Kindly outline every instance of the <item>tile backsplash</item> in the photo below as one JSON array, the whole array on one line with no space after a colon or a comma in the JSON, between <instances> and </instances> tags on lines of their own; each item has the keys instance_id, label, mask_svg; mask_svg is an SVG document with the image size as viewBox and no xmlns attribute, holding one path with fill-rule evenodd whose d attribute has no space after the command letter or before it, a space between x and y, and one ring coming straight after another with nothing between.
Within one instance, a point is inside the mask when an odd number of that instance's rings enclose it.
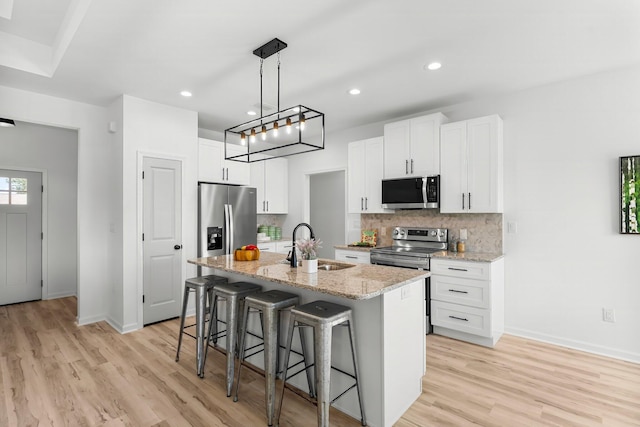
<instances>
[{"instance_id":1,"label":"tile backsplash","mask_svg":"<svg viewBox=\"0 0 640 427\"><path fill-rule=\"evenodd\" d=\"M467 229L466 251L477 252L503 253L503 214L442 214L435 210L401 210L391 214L362 214L360 220L361 229L378 229L378 246L388 246L392 244L391 234L395 226L407 226L431 228L449 228L449 242L459 240L460 229Z\"/></svg>"}]
</instances>

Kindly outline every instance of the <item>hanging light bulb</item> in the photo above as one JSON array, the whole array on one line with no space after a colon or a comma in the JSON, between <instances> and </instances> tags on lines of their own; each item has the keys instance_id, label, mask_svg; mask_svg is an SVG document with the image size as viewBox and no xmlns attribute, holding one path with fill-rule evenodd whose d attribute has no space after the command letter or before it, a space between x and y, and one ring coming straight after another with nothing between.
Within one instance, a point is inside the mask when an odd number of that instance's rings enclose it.
<instances>
[{"instance_id":1,"label":"hanging light bulb","mask_svg":"<svg viewBox=\"0 0 640 427\"><path fill-rule=\"evenodd\" d=\"M291 127L292 123L290 118L287 118L286 121L286 130L287 134L290 134L291 132Z\"/></svg>"},{"instance_id":2,"label":"hanging light bulb","mask_svg":"<svg viewBox=\"0 0 640 427\"><path fill-rule=\"evenodd\" d=\"M261 136L263 141L265 141L267 136L267 130L265 125L262 125L261 132Z\"/></svg>"},{"instance_id":3,"label":"hanging light bulb","mask_svg":"<svg viewBox=\"0 0 640 427\"><path fill-rule=\"evenodd\" d=\"M278 137L278 135L279 125L277 121L273 123L273 135L274 137Z\"/></svg>"},{"instance_id":4,"label":"hanging light bulb","mask_svg":"<svg viewBox=\"0 0 640 427\"><path fill-rule=\"evenodd\" d=\"M252 128L250 134L250 143L254 143L256 139L256 133L255 128Z\"/></svg>"},{"instance_id":5,"label":"hanging light bulb","mask_svg":"<svg viewBox=\"0 0 640 427\"><path fill-rule=\"evenodd\" d=\"M305 127L305 116L304 114L300 114L299 117L299 122L300 130L303 131L304 131Z\"/></svg>"},{"instance_id":6,"label":"hanging light bulb","mask_svg":"<svg viewBox=\"0 0 640 427\"><path fill-rule=\"evenodd\" d=\"M243 132L241 132L240 137L240 141L242 146L246 145L246 134Z\"/></svg>"}]
</instances>

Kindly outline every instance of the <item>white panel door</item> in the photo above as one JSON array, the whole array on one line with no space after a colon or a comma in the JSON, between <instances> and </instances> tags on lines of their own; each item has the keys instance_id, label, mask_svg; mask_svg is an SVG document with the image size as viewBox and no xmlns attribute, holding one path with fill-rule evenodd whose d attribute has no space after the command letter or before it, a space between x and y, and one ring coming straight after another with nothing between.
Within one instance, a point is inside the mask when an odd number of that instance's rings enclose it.
<instances>
[{"instance_id":1,"label":"white panel door","mask_svg":"<svg viewBox=\"0 0 640 427\"><path fill-rule=\"evenodd\" d=\"M42 299L42 177L41 173L9 170L0 170L0 305Z\"/></svg>"},{"instance_id":2,"label":"white panel door","mask_svg":"<svg viewBox=\"0 0 640 427\"><path fill-rule=\"evenodd\" d=\"M143 307L143 323L147 324L176 317L180 314L182 282L182 221L181 216L182 202L181 161L146 157L143 161L144 176L143 183L143 226L144 230L143 253L143 286L144 290Z\"/></svg>"}]
</instances>

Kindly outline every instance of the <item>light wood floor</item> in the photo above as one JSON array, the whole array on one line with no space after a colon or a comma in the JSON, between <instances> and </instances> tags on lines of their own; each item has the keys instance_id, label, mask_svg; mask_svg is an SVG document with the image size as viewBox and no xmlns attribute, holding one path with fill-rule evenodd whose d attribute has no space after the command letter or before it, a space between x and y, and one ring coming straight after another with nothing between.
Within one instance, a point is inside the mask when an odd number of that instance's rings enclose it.
<instances>
[{"instance_id":1,"label":"light wood floor","mask_svg":"<svg viewBox=\"0 0 640 427\"><path fill-rule=\"evenodd\" d=\"M239 403L227 398L224 389L224 356L214 351L209 353L205 378L200 380L195 373L194 339L185 338L179 364L174 361L178 327L177 320L160 323L126 335L120 335L104 322L81 327L75 325L76 302L75 297L0 307L0 426L265 426L263 378L246 369ZM620 426L627 425L640 426L640 366L505 335L494 351L430 334L427 338L428 363L422 395L397 424L398 427L480 425L484 426L591 425ZM287 390L281 422L281 426L315 426L315 406ZM333 410L330 418L334 426L358 426L359 422Z\"/></svg>"}]
</instances>

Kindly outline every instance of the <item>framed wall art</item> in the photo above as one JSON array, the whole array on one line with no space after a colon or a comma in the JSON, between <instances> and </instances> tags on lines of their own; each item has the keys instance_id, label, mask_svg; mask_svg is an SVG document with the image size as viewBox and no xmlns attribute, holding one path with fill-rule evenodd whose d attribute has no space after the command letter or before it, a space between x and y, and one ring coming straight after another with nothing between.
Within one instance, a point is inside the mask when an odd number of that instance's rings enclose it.
<instances>
[{"instance_id":1,"label":"framed wall art","mask_svg":"<svg viewBox=\"0 0 640 427\"><path fill-rule=\"evenodd\" d=\"M621 183L620 192L621 212L620 210L621 225L620 232L623 234L640 234L639 222L640 218L640 155L636 156L632 156L620 157L620 177Z\"/></svg>"}]
</instances>

